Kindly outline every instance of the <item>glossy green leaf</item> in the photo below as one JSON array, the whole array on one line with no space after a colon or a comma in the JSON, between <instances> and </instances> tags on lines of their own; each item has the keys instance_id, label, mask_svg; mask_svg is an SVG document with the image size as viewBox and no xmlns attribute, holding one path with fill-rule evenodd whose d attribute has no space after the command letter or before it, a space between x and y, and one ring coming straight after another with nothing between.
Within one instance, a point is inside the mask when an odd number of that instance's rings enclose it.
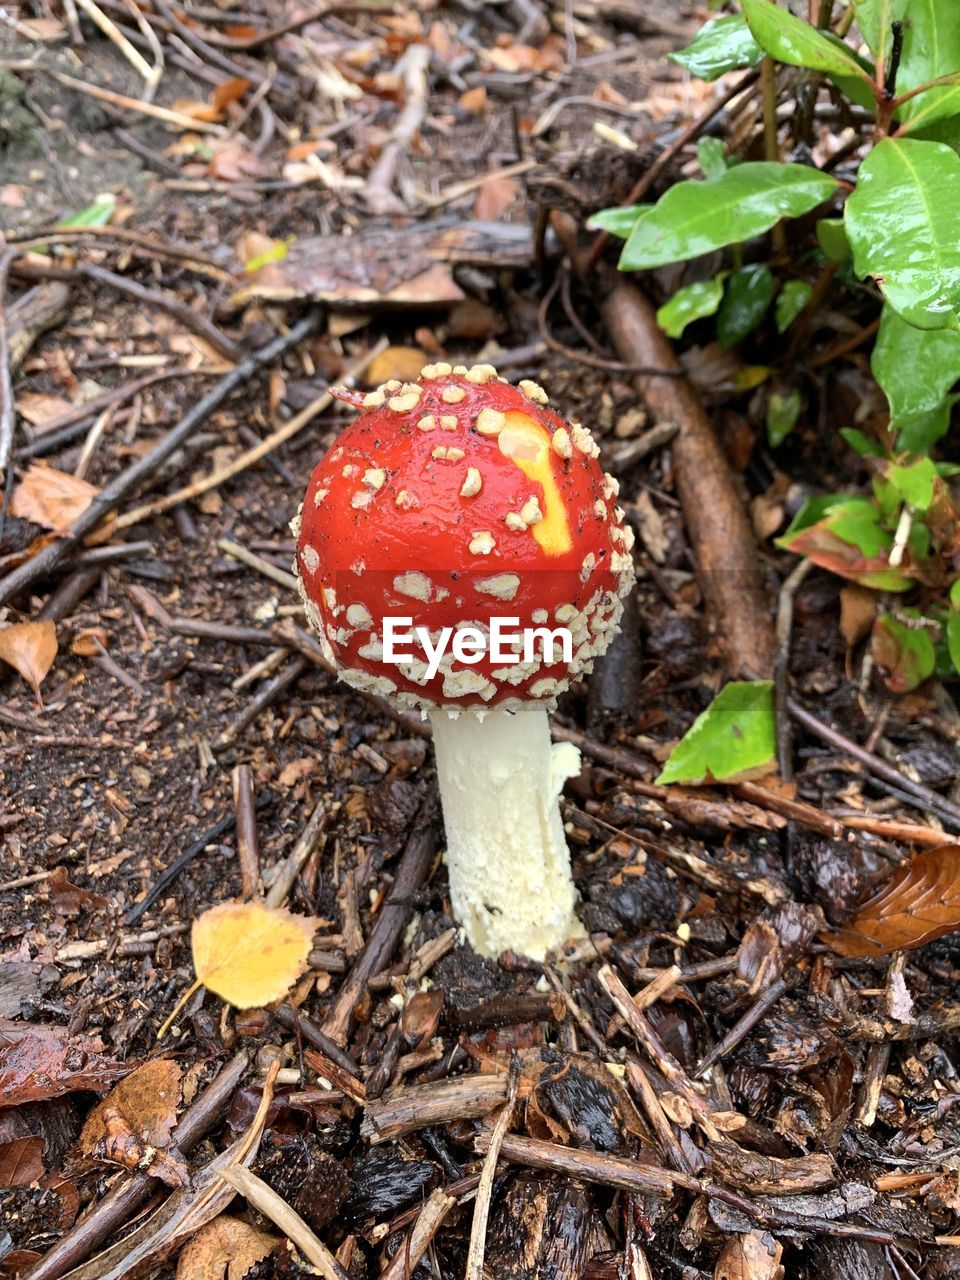
<instances>
[{"instance_id":1,"label":"glossy green leaf","mask_svg":"<svg viewBox=\"0 0 960 1280\"><path fill-rule=\"evenodd\" d=\"M721 690L708 708L697 719L671 753L657 782L662 785L673 783L691 784L738 780L768 772L775 761L776 743L773 687L770 681L729 683Z\"/></svg>"},{"instance_id":2,"label":"glossy green leaf","mask_svg":"<svg viewBox=\"0 0 960 1280\"><path fill-rule=\"evenodd\" d=\"M915 453L925 452L947 432L952 399L947 393L960 378L960 332L952 329L919 329L907 323L889 306L885 305L871 359L871 369L889 404L892 428L900 434L900 447Z\"/></svg>"},{"instance_id":3,"label":"glossy green leaf","mask_svg":"<svg viewBox=\"0 0 960 1280\"><path fill-rule=\"evenodd\" d=\"M871 439L858 429L854 428L841 428L840 433L843 439L862 457L880 458L884 456L884 452L879 443Z\"/></svg>"},{"instance_id":4,"label":"glossy green leaf","mask_svg":"<svg viewBox=\"0 0 960 1280\"><path fill-rule=\"evenodd\" d=\"M718 314L717 329L718 340L723 350L729 350L749 334L763 318L772 300L774 284L772 274L764 264L750 264L734 272L728 279Z\"/></svg>"},{"instance_id":5,"label":"glossy green leaf","mask_svg":"<svg viewBox=\"0 0 960 1280\"><path fill-rule=\"evenodd\" d=\"M706 81L713 81L729 71L755 66L763 58L763 51L752 35L743 16L731 15L707 21L689 46L667 55L669 60L682 66L697 78Z\"/></svg>"},{"instance_id":6,"label":"glossy green leaf","mask_svg":"<svg viewBox=\"0 0 960 1280\"><path fill-rule=\"evenodd\" d=\"M103 227L109 224L116 206L116 197L111 193L106 193L96 197L94 201L83 209L67 217L57 224L58 229L63 229L89 227Z\"/></svg>"},{"instance_id":7,"label":"glossy green leaf","mask_svg":"<svg viewBox=\"0 0 960 1280\"><path fill-rule=\"evenodd\" d=\"M726 144L722 139L713 137L703 137L698 140L696 149L698 161L706 179L711 180L721 177L725 173L729 166L726 154Z\"/></svg>"},{"instance_id":8,"label":"glossy green leaf","mask_svg":"<svg viewBox=\"0 0 960 1280\"><path fill-rule=\"evenodd\" d=\"M954 0L862 0L857 6L857 19L865 40L879 63L889 66L893 22L902 22L903 40L894 93L901 95L920 86L960 71L960 20ZM903 123L901 131L912 132L937 120L960 113L960 85L946 84L931 88L904 103L897 111L897 116Z\"/></svg>"},{"instance_id":9,"label":"glossy green leaf","mask_svg":"<svg viewBox=\"0 0 960 1280\"><path fill-rule=\"evenodd\" d=\"M924 457L907 464L888 463L885 468L885 477L903 503L907 503L919 512L927 512L934 497L934 486L938 476L936 465L928 458Z\"/></svg>"},{"instance_id":10,"label":"glossy green leaf","mask_svg":"<svg viewBox=\"0 0 960 1280\"><path fill-rule=\"evenodd\" d=\"M782 334L787 330L803 309L812 294L812 287L808 282L800 280L790 280L784 284L777 297L775 307L775 319L778 333Z\"/></svg>"},{"instance_id":11,"label":"glossy green leaf","mask_svg":"<svg viewBox=\"0 0 960 1280\"><path fill-rule=\"evenodd\" d=\"M699 319L715 314L723 297L724 272L706 281L695 282L681 288L656 312L658 326L670 337L676 339L680 337L687 325Z\"/></svg>"},{"instance_id":12,"label":"glossy green leaf","mask_svg":"<svg viewBox=\"0 0 960 1280\"><path fill-rule=\"evenodd\" d=\"M885 682L893 693L911 692L933 673L936 663L936 651L930 631L923 626L921 617L915 609L903 609L903 621L888 614L881 615L874 623L871 635L871 654L875 663L884 673Z\"/></svg>"},{"instance_id":13,"label":"glossy green leaf","mask_svg":"<svg viewBox=\"0 0 960 1280\"><path fill-rule=\"evenodd\" d=\"M767 437L771 447L778 447L789 435L796 425L803 406L803 397L800 391L795 388L783 394L776 392L771 395L767 405L766 416Z\"/></svg>"},{"instance_id":14,"label":"glossy green leaf","mask_svg":"<svg viewBox=\"0 0 960 1280\"><path fill-rule=\"evenodd\" d=\"M711 182L685 181L674 184L635 226L622 252L619 265L622 270L646 269L695 257L761 234L782 218L800 216L832 196L838 186L835 179L804 165L769 162L749 162L731 168Z\"/></svg>"},{"instance_id":15,"label":"glossy green leaf","mask_svg":"<svg viewBox=\"0 0 960 1280\"><path fill-rule=\"evenodd\" d=\"M600 211L590 217L587 224L590 229L601 230L623 239L628 238L639 220L648 214L653 206L647 205L636 205L619 208L612 208Z\"/></svg>"},{"instance_id":16,"label":"glossy green leaf","mask_svg":"<svg viewBox=\"0 0 960 1280\"><path fill-rule=\"evenodd\" d=\"M889 303L908 323L922 329L960 328L960 157L944 144L888 137L873 148L860 167L857 186L845 205L845 223L858 276L874 276Z\"/></svg>"},{"instance_id":17,"label":"glossy green leaf","mask_svg":"<svg viewBox=\"0 0 960 1280\"><path fill-rule=\"evenodd\" d=\"M841 42L830 39L826 34L769 0L741 0L743 11L752 34L762 48L778 61L792 65L825 72L837 76L847 76L867 81L870 77L852 50Z\"/></svg>"},{"instance_id":18,"label":"glossy green leaf","mask_svg":"<svg viewBox=\"0 0 960 1280\"><path fill-rule=\"evenodd\" d=\"M842 218L821 218L816 224L816 232L819 245L829 260L837 262L843 262L851 256L851 250Z\"/></svg>"},{"instance_id":19,"label":"glossy green leaf","mask_svg":"<svg viewBox=\"0 0 960 1280\"><path fill-rule=\"evenodd\" d=\"M960 675L960 614L952 610L947 613L945 621L945 628L947 645L950 658L956 673Z\"/></svg>"},{"instance_id":20,"label":"glossy green leaf","mask_svg":"<svg viewBox=\"0 0 960 1280\"><path fill-rule=\"evenodd\" d=\"M900 592L908 590L914 582L905 569L889 567L889 554L893 544L893 535L883 524L881 513L873 502L862 496L827 495L807 502L781 537L776 540L776 545L795 554L807 556L816 564L861 585L881 590Z\"/></svg>"}]
</instances>

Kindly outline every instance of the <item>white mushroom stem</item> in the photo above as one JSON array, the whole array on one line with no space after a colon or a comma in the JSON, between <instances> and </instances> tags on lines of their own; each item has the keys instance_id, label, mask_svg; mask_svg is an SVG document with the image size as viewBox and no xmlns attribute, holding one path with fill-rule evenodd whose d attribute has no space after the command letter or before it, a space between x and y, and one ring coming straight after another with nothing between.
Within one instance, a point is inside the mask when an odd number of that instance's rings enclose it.
<instances>
[{"instance_id":1,"label":"white mushroom stem","mask_svg":"<svg viewBox=\"0 0 960 1280\"><path fill-rule=\"evenodd\" d=\"M574 916L576 895L559 807L559 796L565 780L580 772L579 752L569 744L551 744L547 712L542 705L532 705L516 713L489 710L482 719L468 712L455 719L440 709L431 714L447 842L447 859L453 911L476 952L493 957L508 949L537 960L581 930Z\"/></svg>"}]
</instances>

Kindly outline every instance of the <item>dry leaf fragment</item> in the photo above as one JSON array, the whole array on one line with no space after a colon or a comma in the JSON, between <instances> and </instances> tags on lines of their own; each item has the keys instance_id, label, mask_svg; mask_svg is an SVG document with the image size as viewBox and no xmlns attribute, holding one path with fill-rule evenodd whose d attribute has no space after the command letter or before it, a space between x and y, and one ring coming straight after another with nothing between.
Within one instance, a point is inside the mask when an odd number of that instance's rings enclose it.
<instances>
[{"instance_id":1,"label":"dry leaf fragment","mask_svg":"<svg viewBox=\"0 0 960 1280\"><path fill-rule=\"evenodd\" d=\"M97 487L84 480L40 463L33 463L13 492L10 508L11 514L58 533L65 531L74 519L84 511L99 491Z\"/></svg>"},{"instance_id":2,"label":"dry leaf fragment","mask_svg":"<svg viewBox=\"0 0 960 1280\"><path fill-rule=\"evenodd\" d=\"M255 1265L268 1255L279 1241L275 1238L232 1216L223 1214L202 1228L183 1250L177 1265L176 1280L240 1280Z\"/></svg>"},{"instance_id":3,"label":"dry leaf fragment","mask_svg":"<svg viewBox=\"0 0 960 1280\"><path fill-rule=\"evenodd\" d=\"M44 1144L43 1138L38 1136L29 1136L20 1138L0 1144L0 1186L5 1188L27 1186L37 1182L44 1174L43 1152Z\"/></svg>"},{"instance_id":4,"label":"dry leaf fragment","mask_svg":"<svg viewBox=\"0 0 960 1280\"><path fill-rule=\"evenodd\" d=\"M0 660L12 666L34 689L38 697L40 685L50 668L57 654L58 648L55 623L51 620L17 623L0 630Z\"/></svg>"},{"instance_id":5,"label":"dry leaf fragment","mask_svg":"<svg viewBox=\"0 0 960 1280\"><path fill-rule=\"evenodd\" d=\"M512 207L520 192L520 186L516 179L496 174L492 174L484 179L479 189L475 204L474 215L478 220L496 222Z\"/></svg>"},{"instance_id":6,"label":"dry leaf fragment","mask_svg":"<svg viewBox=\"0 0 960 1280\"><path fill-rule=\"evenodd\" d=\"M70 401L49 393L37 392L24 392L16 400L16 409L20 416L33 426L42 431L44 424L75 407Z\"/></svg>"},{"instance_id":7,"label":"dry leaf fragment","mask_svg":"<svg viewBox=\"0 0 960 1280\"><path fill-rule=\"evenodd\" d=\"M128 1132L137 1137L141 1143L160 1148L168 1146L176 1118L182 1069L171 1059L159 1057L144 1063L118 1084L88 1116L79 1139L80 1150L86 1155L99 1155L98 1146L108 1141L116 1134L118 1120L123 1122Z\"/></svg>"},{"instance_id":8,"label":"dry leaf fragment","mask_svg":"<svg viewBox=\"0 0 960 1280\"><path fill-rule=\"evenodd\" d=\"M374 387L393 378L401 382L413 382L418 379L421 370L429 361L425 353L419 347L399 346L389 346L373 358L364 375L364 385Z\"/></svg>"},{"instance_id":9,"label":"dry leaf fragment","mask_svg":"<svg viewBox=\"0 0 960 1280\"><path fill-rule=\"evenodd\" d=\"M944 844L917 854L907 863L895 869L875 894L842 929L822 935L824 941L839 954L852 957L885 955L900 950L911 950L960 928L960 844Z\"/></svg>"},{"instance_id":10,"label":"dry leaf fragment","mask_svg":"<svg viewBox=\"0 0 960 1280\"><path fill-rule=\"evenodd\" d=\"M732 1236L727 1242L716 1265L714 1280L781 1280L785 1272L780 1264L783 1248L769 1233L754 1230L743 1234Z\"/></svg>"}]
</instances>

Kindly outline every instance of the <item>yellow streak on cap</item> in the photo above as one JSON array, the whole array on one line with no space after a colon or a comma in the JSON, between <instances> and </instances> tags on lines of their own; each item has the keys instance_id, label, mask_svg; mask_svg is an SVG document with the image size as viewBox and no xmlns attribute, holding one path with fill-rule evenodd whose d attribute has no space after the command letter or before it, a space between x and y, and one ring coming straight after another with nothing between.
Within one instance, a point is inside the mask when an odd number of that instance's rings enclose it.
<instances>
[{"instance_id":1,"label":"yellow streak on cap","mask_svg":"<svg viewBox=\"0 0 960 1280\"><path fill-rule=\"evenodd\" d=\"M497 437L498 449L508 458L531 480L541 484L543 491L543 519L530 526L531 533L545 555L549 557L561 556L571 549L573 542L568 516L554 473L552 463L553 455L549 433L544 427L522 412L513 411L506 414L506 422Z\"/></svg>"}]
</instances>

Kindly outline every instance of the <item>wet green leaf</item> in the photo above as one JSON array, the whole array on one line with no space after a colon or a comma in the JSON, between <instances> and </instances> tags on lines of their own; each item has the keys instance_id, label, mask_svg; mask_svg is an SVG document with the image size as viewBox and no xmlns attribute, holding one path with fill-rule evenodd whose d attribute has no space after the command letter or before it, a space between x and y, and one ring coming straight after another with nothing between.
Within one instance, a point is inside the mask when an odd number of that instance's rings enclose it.
<instances>
[{"instance_id":1,"label":"wet green leaf","mask_svg":"<svg viewBox=\"0 0 960 1280\"><path fill-rule=\"evenodd\" d=\"M698 161L706 179L711 180L721 177L725 173L729 166L726 154L726 144L720 138L710 137L703 137L698 140L696 149Z\"/></svg>"},{"instance_id":2,"label":"wet green leaf","mask_svg":"<svg viewBox=\"0 0 960 1280\"><path fill-rule=\"evenodd\" d=\"M916 609L903 609L902 616L914 625L888 614L881 615L874 623L871 635L871 653L874 661L884 673L885 682L893 693L911 692L933 673L936 663L935 647L930 632L922 626L921 616Z\"/></svg>"},{"instance_id":3,"label":"wet green leaf","mask_svg":"<svg viewBox=\"0 0 960 1280\"><path fill-rule=\"evenodd\" d=\"M715 314L723 297L723 285L726 273L720 273L710 280L695 282L680 288L656 313L657 324L672 338L676 339L681 336L686 326L696 320Z\"/></svg>"},{"instance_id":4,"label":"wet green leaf","mask_svg":"<svg viewBox=\"0 0 960 1280\"><path fill-rule=\"evenodd\" d=\"M719 693L708 708L697 719L671 753L657 782L662 785L673 783L694 784L715 781L732 781L769 772L775 760L775 719L772 681L728 683Z\"/></svg>"},{"instance_id":5,"label":"wet green leaf","mask_svg":"<svg viewBox=\"0 0 960 1280\"><path fill-rule=\"evenodd\" d=\"M908 323L923 329L960 328L960 157L947 146L933 142L887 138L874 147L860 167L857 186L845 205L845 225L854 255L854 267L858 275L875 277L889 303Z\"/></svg>"},{"instance_id":6,"label":"wet green leaf","mask_svg":"<svg viewBox=\"0 0 960 1280\"><path fill-rule=\"evenodd\" d=\"M621 270L642 270L694 257L758 236L782 218L800 216L830 197L838 187L834 178L802 165L767 162L749 162L733 167L710 182L684 181L674 185L637 221L623 250L619 263Z\"/></svg>"},{"instance_id":7,"label":"wet green leaf","mask_svg":"<svg viewBox=\"0 0 960 1280\"><path fill-rule=\"evenodd\" d=\"M58 229L80 228L87 227L102 227L108 225L116 206L116 198L111 192L96 196L94 201L83 209L67 217L57 224Z\"/></svg>"},{"instance_id":8,"label":"wet green leaf","mask_svg":"<svg viewBox=\"0 0 960 1280\"><path fill-rule=\"evenodd\" d=\"M947 613L945 621L945 627L947 646L950 659L957 674L960 674L960 614L952 610Z\"/></svg>"},{"instance_id":9,"label":"wet green leaf","mask_svg":"<svg viewBox=\"0 0 960 1280\"><path fill-rule=\"evenodd\" d=\"M843 262L851 256L851 250L842 218L822 218L817 222L816 231L819 245L829 260L836 262Z\"/></svg>"},{"instance_id":10,"label":"wet green leaf","mask_svg":"<svg viewBox=\"0 0 960 1280\"><path fill-rule=\"evenodd\" d=\"M885 478L901 501L908 504L919 512L927 512L934 497L934 486L939 474L935 465L929 458L923 457L905 465L890 463L885 466Z\"/></svg>"},{"instance_id":11,"label":"wet green leaf","mask_svg":"<svg viewBox=\"0 0 960 1280\"><path fill-rule=\"evenodd\" d=\"M762 319L772 300L774 284L772 274L764 264L750 264L733 273L728 279L718 314L717 329L718 340L723 350L729 350L749 334Z\"/></svg>"},{"instance_id":12,"label":"wet green leaf","mask_svg":"<svg viewBox=\"0 0 960 1280\"><path fill-rule=\"evenodd\" d=\"M903 40L895 90L898 95L960 70L960 25L955 4L950 0L862 0L857 6L857 20L865 40L877 60L889 65L893 22L903 22ZM902 105L897 113L905 131L912 132L937 120L960 113L960 85L941 85L927 90Z\"/></svg>"},{"instance_id":13,"label":"wet green leaf","mask_svg":"<svg viewBox=\"0 0 960 1280\"><path fill-rule=\"evenodd\" d=\"M776 545L795 554L807 556L816 564L863 586L896 592L907 591L913 584L913 578L903 569L889 567L889 553L893 544L893 535L883 524L881 512L868 498L860 496L827 495L808 501L782 536L776 540Z\"/></svg>"},{"instance_id":14,"label":"wet green leaf","mask_svg":"<svg viewBox=\"0 0 960 1280\"><path fill-rule=\"evenodd\" d=\"M775 317L778 333L782 334L787 330L803 309L812 294L812 287L808 282L801 280L790 280L784 284L777 297L775 307Z\"/></svg>"},{"instance_id":15,"label":"wet green leaf","mask_svg":"<svg viewBox=\"0 0 960 1280\"><path fill-rule=\"evenodd\" d=\"M889 404L892 429L900 433L900 447L916 453L925 452L947 432L952 399L947 393L960 378L960 332L952 329L919 329L907 323L889 306L885 305L871 359L871 369Z\"/></svg>"},{"instance_id":16,"label":"wet green leaf","mask_svg":"<svg viewBox=\"0 0 960 1280\"><path fill-rule=\"evenodd\" d=\"M741 0L744 13L751 32L761 47L774 58L781 62L824 72L837 76L845 76L866 81L870 76L852 50L841 42L831 39L828 35L769 0Z\"/></svg>"},{"instance_id":17,"label":"wet green leaf","mask_svg":"<svg viewBox=\"0 0 960 1280\"><path fill-rule=\"evenodd\" d=\"M620 208L612 208L600 211L590 217L587 224L590 229L606 231L610 234L624 239L628 238L638 221L649 213L654 206L648 205L637 205Z\"/></svg>"},{"instance_id":18,"label":"wet green leaf","mask_svg":"<svg viewBox=\"0 0 960 1280\"><path fill-rule=\"evenodd\" d=\"M794 429L803 406L803 397L799 390L794 388L784 394L773 392L768 402L766 413L766 424L768 440L772 447L778 447Z\"/></svg>"},{"instance_id":19,"label":"wet green leaf","mask_svg":"<svg viewBox=\"0 0 960 1280\"><path fill-rule=\"evenodd\" d=\"M884 451L877 441L871 439L858 429L854 428L841 428L840 433L843 439L862 457L882 458L884 455Z\"/></svg>"},{"instance_id":20,"label":"wet green leaf","mask_svg":"<svg viewBox=\"0 0 960 1280\"><path fill-rule=\"evenodd\" d=\"M712 81L732 70L755 66L763 58L763 51L752 35L743 16L731 15L707 21L689 46L667 55L668 59L682 66L698 79Z\"/></svg>"}]
</instances>

